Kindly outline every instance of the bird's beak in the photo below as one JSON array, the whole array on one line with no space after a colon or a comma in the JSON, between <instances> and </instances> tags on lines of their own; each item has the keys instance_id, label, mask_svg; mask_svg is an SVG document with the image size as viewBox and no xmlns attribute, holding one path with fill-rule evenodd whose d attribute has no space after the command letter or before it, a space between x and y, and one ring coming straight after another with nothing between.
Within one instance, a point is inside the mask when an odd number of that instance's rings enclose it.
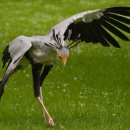
<instances>
[{"instance_id":1,"label":"bird's beak","mask_svg":"<svg viewBox=\"0 0 130 130\"><path fill-rule=\"evenodd\" d=\"M67 60L69 56L69 53L68 56L64 56L66 57L62 56L62 55L58 50L57 54L58 52L58 56L59 58L63 64L65 66L67 62Z\"/></svg>"},{"instance_id":2,"label":"bird's beak","mask_svg":"<svg viewBox=\"0 0 130 130\"><path fill-rule=\"evenodd\" d=\"M63 58L62 61L62 62L65 67L67 60L67 58Z\"/></svg>"}]
</instances>

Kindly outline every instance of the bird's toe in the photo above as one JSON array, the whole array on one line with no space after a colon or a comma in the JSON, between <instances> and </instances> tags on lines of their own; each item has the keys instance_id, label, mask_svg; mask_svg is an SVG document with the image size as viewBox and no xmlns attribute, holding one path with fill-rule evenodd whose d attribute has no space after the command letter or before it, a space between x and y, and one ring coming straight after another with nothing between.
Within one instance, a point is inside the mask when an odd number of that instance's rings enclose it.
<instances>
[{"instance_id":1,"label":"bird's toe","mask_svg":"<svg viewBox=\"0 0 130 130\"><path fill-rule=\"evenodd\" d=\"M55 125L55 124L52 118L50 117L49 116L48 123L49 125L54 127Z\"/></svg>"}]
</instances>

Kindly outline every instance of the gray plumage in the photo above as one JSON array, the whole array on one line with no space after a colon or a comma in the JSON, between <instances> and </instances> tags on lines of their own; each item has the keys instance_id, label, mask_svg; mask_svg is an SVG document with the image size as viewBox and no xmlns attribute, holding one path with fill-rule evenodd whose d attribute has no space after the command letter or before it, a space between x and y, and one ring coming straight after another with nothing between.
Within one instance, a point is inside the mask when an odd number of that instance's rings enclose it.
<instances>
[{"instance_id":1,"label":"gray plumage","mask_svg":"<svg viewBox=\"0 0 130 130\"><path fill-rule=\"evenodd\" d=\"M98 9L96 10L83 12L70 17L64 20L53 27L52 28L48 35L44 36L34 36L32 37L20 36L13 40L6 48L3 53L3 57L2 59L3 63L3 67L7 65L7 70L1 81L0 86L0 97L2 96L4 89L4 87L9 78L15 71L20 65L20 61L24 58L26 58L32 66L33 81L34 93L35 96L41 104L44 112L46 116L45 117L49 124L53 126L54 126L54 122L53 120L47 111L43 103L42 98L42 94L40 90L41 87L44 80L56 61L59 59L64 63L62 64L66 64L67 59L69 56L69 50L74 47L78 45L80 42L93 43L100 43L104 46L110 47L108 46L112 45L119 48L121 48L119 44L115 39L112 34L113 34L122 39L122 40L129 41L129 38L123 33L125 32L130 33L130 7L110 7L112 8Z\"/></svg>"}]
</instances>

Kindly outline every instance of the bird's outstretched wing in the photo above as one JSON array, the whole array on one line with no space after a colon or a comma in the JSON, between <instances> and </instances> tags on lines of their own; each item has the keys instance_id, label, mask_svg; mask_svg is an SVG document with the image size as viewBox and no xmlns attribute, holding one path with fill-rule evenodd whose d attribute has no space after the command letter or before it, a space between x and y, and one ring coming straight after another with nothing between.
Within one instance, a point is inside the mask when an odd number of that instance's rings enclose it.
<instances>
[{"instance_id":1,"label":"bird's outstretched wing","mask_svg":"<svg viewBox=\"0 0 130 130\"><path fill-rule=\"evenodd\" d=\"M3 68L6 64L7 62L8 64L7 69L5 73L5 74L0 82L0 99L4 91L4 88L10 76L12 75L16 68L19 62L25 53L30 49L32 45L30 41L29 41L27 37L23 36L20 36L18 37L8 45L6 49L4 50L3 55L2 62L3 60Z\"/></svg>"},{"instance_id":2,"label":"bird's outstretched wing","mask_svg":"<svg viewBox=\"0 0 130 130\"><path fill-rule=\"evenodd\" d=\"M122 39L126 41L129 41L129 38L123 33L125 32L130 33L130 7L113 7L109 8L101 9L91 11L83 12L75 15L63 21L56 25L52 28L55 33L60 33L64 36L64 40L70 40L74 41L69 46L69 48L71 48L77 45L79 41L84 41L88 43L90 42L95 43L100 43L104 46L110 46L111 43L114 47L118 47L119 48L120 46L113 36L112 34L113 34Z\"/></svg>"},{"instance_id":3,"label":"bird's outstretched wing","mask_svg":"<svg viewBox=\"0 0 130 130\"><path fill-rule=\"evenodd\" d=\"M14 66L14 64L19 62L19 61L23 56L31 47L32 45L28 38L29 37L22 36L20 36L18 37L11 42L5 49L3 53L2 62L3 60L3 67L5 66L8 61L10 65L11 61L13 64Z\"/></svg>"}]
</instances>

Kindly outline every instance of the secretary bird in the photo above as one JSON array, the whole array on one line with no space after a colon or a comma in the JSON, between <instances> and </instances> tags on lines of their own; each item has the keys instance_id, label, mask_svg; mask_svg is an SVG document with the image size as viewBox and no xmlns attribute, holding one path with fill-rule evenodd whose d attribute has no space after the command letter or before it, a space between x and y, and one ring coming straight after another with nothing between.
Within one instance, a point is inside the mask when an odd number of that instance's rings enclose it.
<instances>
[{"instance_id":1,"label":"secretary bird","mask_svg":"<svg viewBox=\"0 0 130 130\"><path fill-rule=\"evenodd\" d=\"M88 43L99 43L104 46L108 48L111 44L115 47L120 48L119 44L116 39L115 41L114 34L121 39L126 41L130 41L130 40L126 35L126 33L130 34L130 7L120 7L113 7L107 8L88 11L77 14L70 17L66 19L54 26L52 28L48 35L44 36L34 36L30 37L24 36L20 36L15 39L7 46L3 52L3 56L2 59L4 68L6 65L6 71L0 83L0 98L4 92L4 88L9 78L15 71L21 67L21 61L24 57L28 60L32 67L33 85L34 95L37 99L41 105L44 115L44 117L48 124L52 126L55 126L53 119L50 115L45 106L43 102L42 93L41 88L44 80L53 66L56 61L59 60L65 65L69 56L69 50L77 45L81 42Z\"/></svg>"}]
</instances>

